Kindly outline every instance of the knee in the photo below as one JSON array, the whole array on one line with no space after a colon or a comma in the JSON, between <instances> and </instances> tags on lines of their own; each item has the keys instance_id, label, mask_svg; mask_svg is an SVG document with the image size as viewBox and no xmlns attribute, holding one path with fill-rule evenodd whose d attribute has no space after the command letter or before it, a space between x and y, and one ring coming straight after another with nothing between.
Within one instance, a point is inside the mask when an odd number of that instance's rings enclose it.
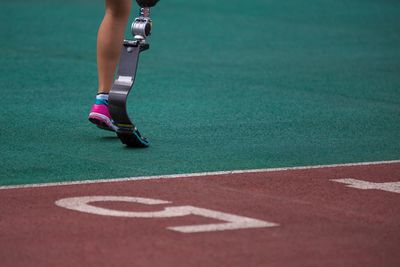
<instances>
[{"instance_id":1,"label":"knee","mask_svg":"<svg viewBox=\"0 0 400 267\"><path fill-rule=\"evenodd\" d=\"M112 17L113 19L126 21L129 17L131 9L132 4L132 0L106 0L106 14Z\"/></svg>"}]
</instances>

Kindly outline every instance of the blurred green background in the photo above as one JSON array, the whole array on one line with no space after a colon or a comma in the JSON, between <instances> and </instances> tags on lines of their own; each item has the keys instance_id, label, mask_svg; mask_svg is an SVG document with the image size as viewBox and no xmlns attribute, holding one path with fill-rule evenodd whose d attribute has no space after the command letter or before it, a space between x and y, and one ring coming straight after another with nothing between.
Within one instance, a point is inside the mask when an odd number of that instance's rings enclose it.
<instances>
[{"instance_id":1,"label":"blurred green background","mask_svg":"<svg viewBox=\"0 0 400 267\"><path fill-rule=\"evenodd\" d=\"M227 0L214 1L161 0L152 11L154 26L150 50L142 54L137 79L129 100L129 113L143 134L151 140L151 147L147 149L128 149L111 133L99 130L88 122L87 115L95 97L97 86L96 59L96 34L104 12L104 2L93 0L46 1L26 0L2 0L0 11L0 66L1 114L0 184L4 185L146 175L323 164L400 159L400 2L387 0L305 0L301 1L255 0L251 1ZM137 13L135 5L130 22Z\"/></svg>"}]
</instances>

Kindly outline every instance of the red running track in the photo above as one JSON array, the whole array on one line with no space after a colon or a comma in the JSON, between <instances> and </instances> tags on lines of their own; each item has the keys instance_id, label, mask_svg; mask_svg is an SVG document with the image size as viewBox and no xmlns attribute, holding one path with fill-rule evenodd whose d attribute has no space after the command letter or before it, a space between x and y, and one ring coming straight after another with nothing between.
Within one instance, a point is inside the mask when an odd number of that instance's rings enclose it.
<instances>
[{"instance_id":1,"label":"red running track","mask_svg":"<svg viewBox=\"0 0 400 267\"><path fill-rule=\"evenodd\" d=\"M108 183L0 190L0 266L194 266L390 266L400 266L400 194L396 192L396 185L389 187L395 190L391 192L378 189L366 190L348 187L331 179L349 178L378 183L400 181L400 163L389 164L267 172L166 179L143 180ZM121 212L156 212L172 206L190 206L242 216L278 224L278 226L194 233L181 233L167 228L179 226L224 223L223 221L196 215L164 218L140 218L105 216L68 209L55 205L56 201L67 197L98 196L128 196L163 200L173 202L151 206L137 203L117 202L96 202L91 205Z\"/></svg>"}]
</instances>

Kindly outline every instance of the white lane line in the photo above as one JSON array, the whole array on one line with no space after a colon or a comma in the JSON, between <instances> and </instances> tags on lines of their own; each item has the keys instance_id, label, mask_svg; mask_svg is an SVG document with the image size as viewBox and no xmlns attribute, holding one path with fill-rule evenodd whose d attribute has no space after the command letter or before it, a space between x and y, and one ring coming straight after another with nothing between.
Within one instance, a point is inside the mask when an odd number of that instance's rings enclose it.
<instances>
[{"instance_id":1,"label":"white lane line","mask_svg":"<svg viewBox=\"0 0 400 267\"><path fill-rule=\"evenodd\" d=\"M350 178L345 178L343 179L333 179L330 181L346 184L346 187L354 188L364 190L370 190L372 189L395 193L400 193L400 182L372 182L366 181Z\"/></svg>"},{"instance_id":2,"label":"white lane line","mask_svg":"<svg viewBox=\"0 0 400 267\"><path fill-rule=\"evenodd\" d=\"M293 167L271 168L258 169L240 170L225 171L207 172L194 173L180 174L162 175L150 176L143 176L120 178L99 179L95 180L86 180L78 181L62 182L46 183L32 184L16 185L4 186L0 186L0 190L11 189L33 188L58 186L75 185L118 182L138 180L164 179L208 176L219 175L241 174L250 173L275 172L284 171L305 170L310 169L333 168L341 167L364 166L380 165L391 164L395 164L400 163L400 160L391 160L389 161L361 162L357 163L349 163L339 164L323 165L305 166Z\"/></svg>"}]
</instances>

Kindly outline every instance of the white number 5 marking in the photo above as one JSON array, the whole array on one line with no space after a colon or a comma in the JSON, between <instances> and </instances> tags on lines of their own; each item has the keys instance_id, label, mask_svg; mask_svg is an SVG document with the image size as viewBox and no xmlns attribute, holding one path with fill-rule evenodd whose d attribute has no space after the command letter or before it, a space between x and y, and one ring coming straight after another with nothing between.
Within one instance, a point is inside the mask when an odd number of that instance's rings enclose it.
<instances>
[{"instance_id":1,"label":"white number 5 marking","mask_svg":"<svg viewBox=\"0 0 400 267\"><path fill-rule=\"evenodd\" d=\"M278 226L278 224L251 218L231 214L207 209L190 206L177 206L167 207L159 211L142 212L124 211L97 207L90 204L93 202L121 202L138 203L148 205L170 204L172 202L161 200L137 197L117 196L86 196L82 197L74 197L61 199L55 202L57 206L72 210L93 214L107 216L138 218L160 218L179 217L191 215L195 215L225 221L224 223L208 224L183 226L169 227L167 229L184 233L190 233L207 232L253 228L271 227Z\"/></svg>"}]
</instances>

